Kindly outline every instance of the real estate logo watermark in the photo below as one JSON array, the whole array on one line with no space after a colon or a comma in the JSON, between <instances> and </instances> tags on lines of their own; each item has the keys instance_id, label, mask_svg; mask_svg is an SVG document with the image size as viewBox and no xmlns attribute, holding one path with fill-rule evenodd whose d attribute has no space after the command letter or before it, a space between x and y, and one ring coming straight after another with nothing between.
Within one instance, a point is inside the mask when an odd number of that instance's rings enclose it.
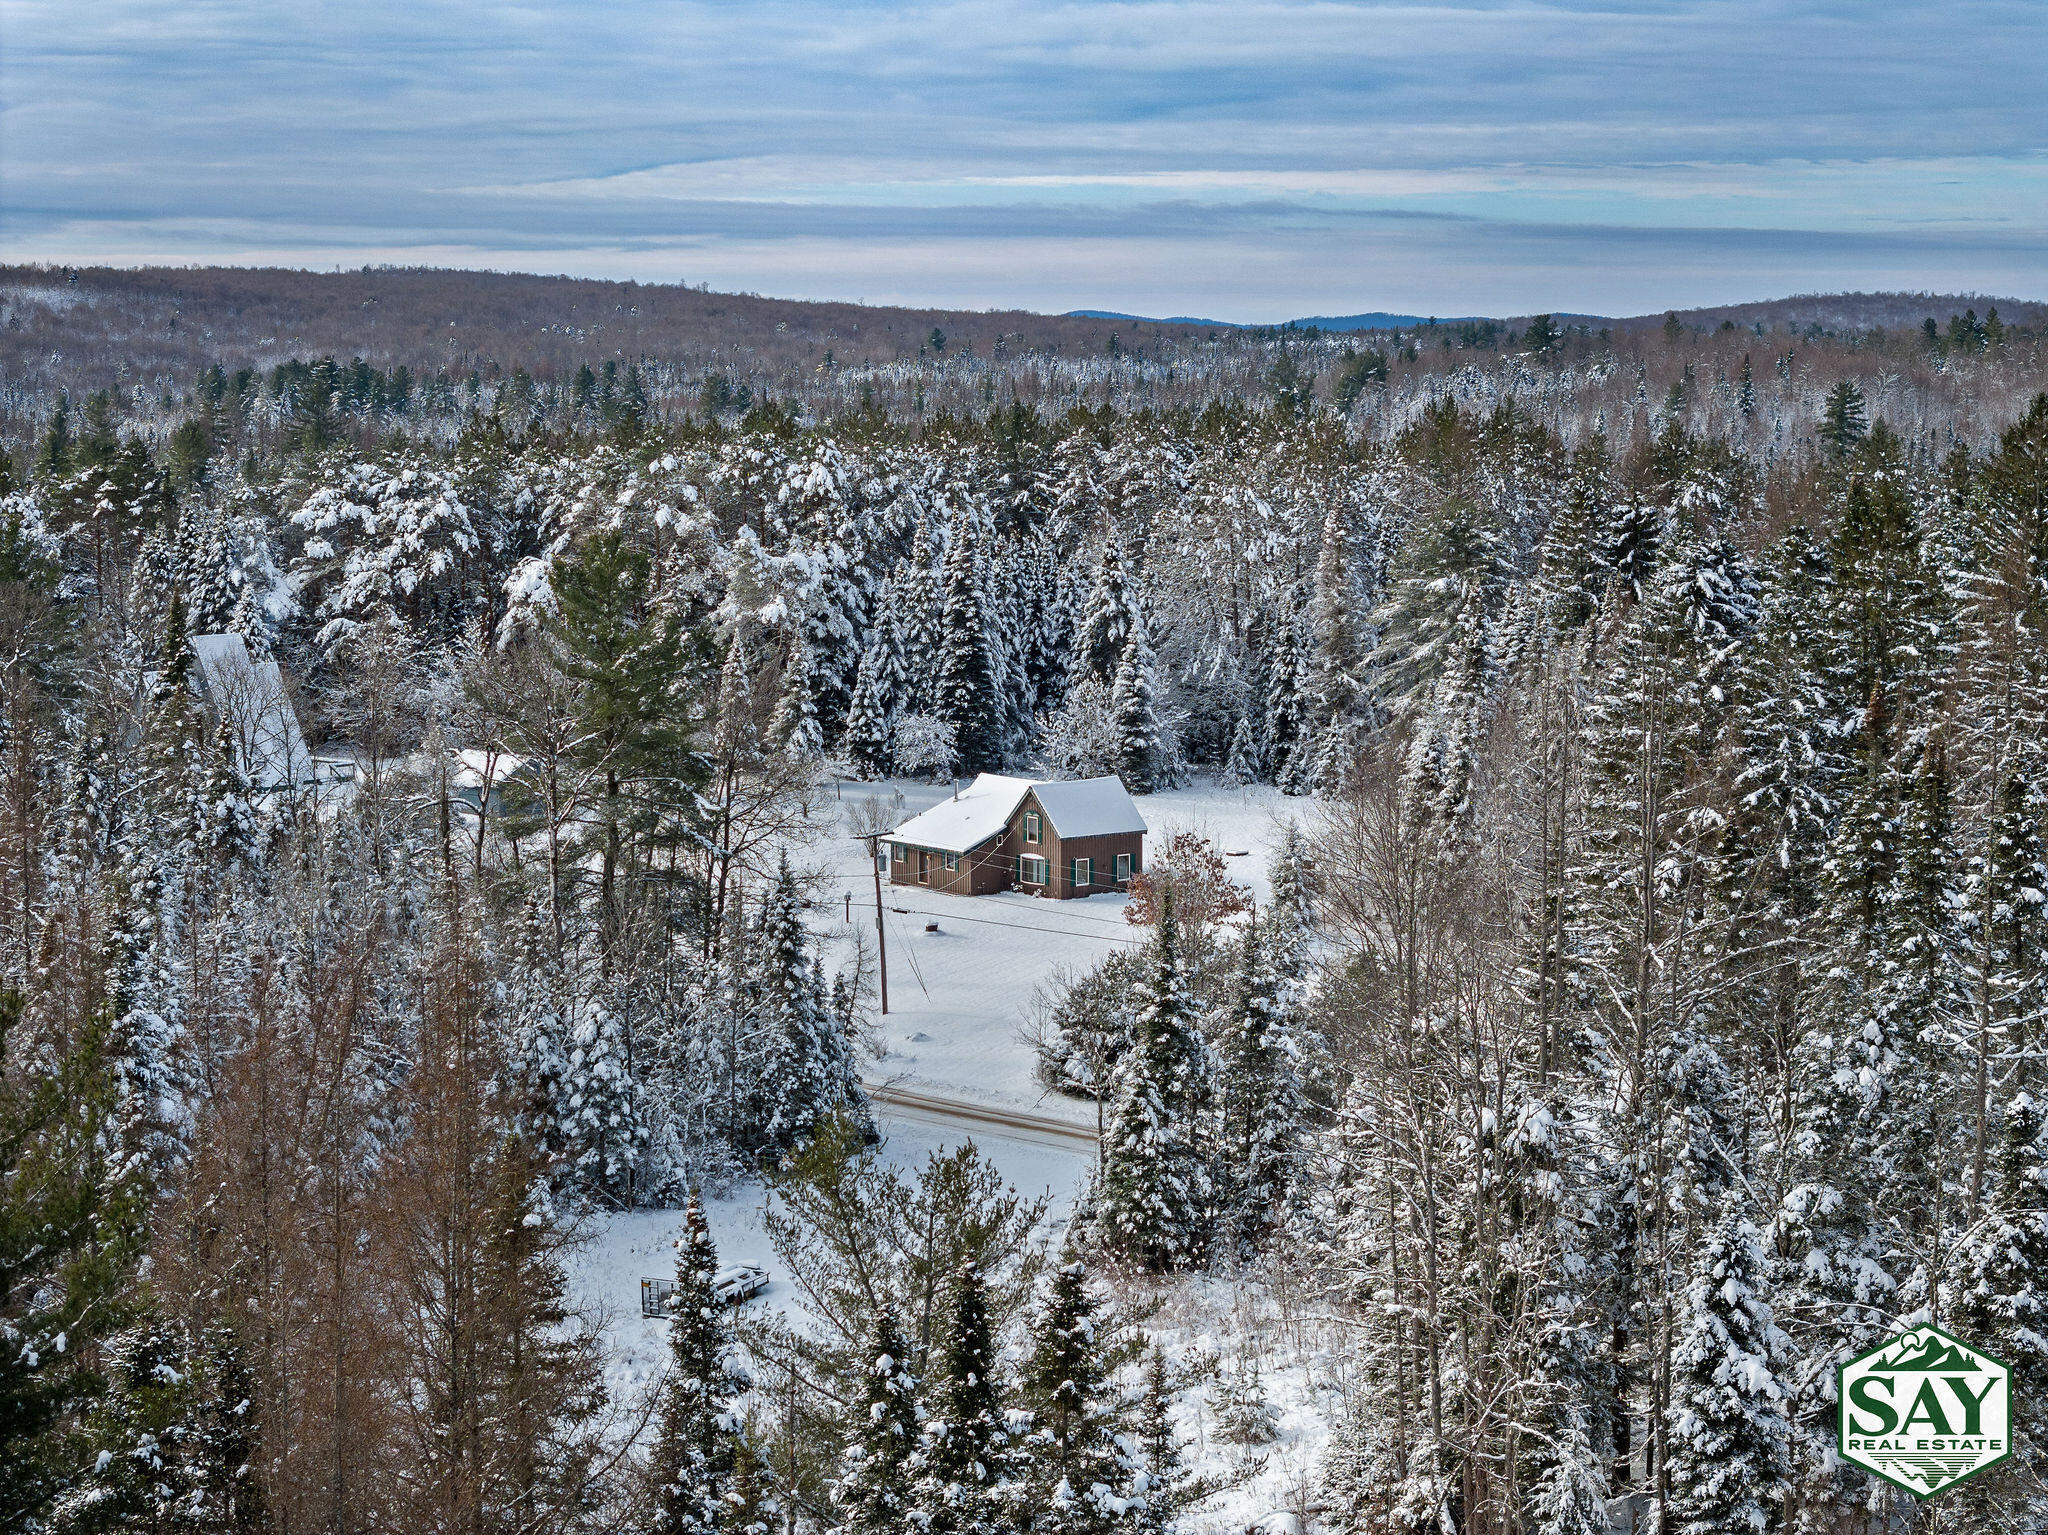
<instances>
[{"instance_id":1,"label":"real estate logo watermark","mask_svg":"<svg viewBox=\"0 0 2048 1535\"><path fill-rule=\"evenodd\" d=\"M2006 1459L2011 1453L2010 1371L2003 1362L1935 1327L1923 1324L1840 1367L1840 1446L1844 1457L1920 1498L1931 1497Z\"/></svg>"}]
</instances>

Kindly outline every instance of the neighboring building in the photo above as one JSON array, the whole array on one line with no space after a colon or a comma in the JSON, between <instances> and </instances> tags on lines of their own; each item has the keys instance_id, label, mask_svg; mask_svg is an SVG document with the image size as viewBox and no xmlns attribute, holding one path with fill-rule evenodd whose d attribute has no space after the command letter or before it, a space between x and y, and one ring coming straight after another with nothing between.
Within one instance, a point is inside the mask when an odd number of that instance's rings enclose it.
<instances>
[{"instance_id":1,"label":"neighboring building","mask_svg":"<svg viewBox=\"0 0 2048 1535\"><path fill-rule=\"evenodd\" d=\"M515 806L531 801L535 793L535 774L526 759L508 753L469 748L451 752L450 785L455 799L473 813L480 809L490 816L496 816L504 810L508 794Z\"/></svg>"},{"instance_id":2,"label":"neighboring building","mask_svg":"<svg viewBox=\"0 0 2048 1535\"><path fill-rule=\"evenodd\" d=\"M894 885L920 885L951 893L977 895L1015 888L1057 900L1123 890L1141 867L1146 824L1120 780L1113 776L1077 781L1036 781L984 773L951 798L901 824L887 839L890 880Z\"/></svg>"},{"instance_id":3,"label":"neighboring building","mask_svg":"<svg viewBox=\"0 0 2048 1535\"><path fill-rule=\"evenodd\" d=\"M254 791L263 794L303 790L312 784L315 770L277 662L251 660L243 635L231 633L191 636L193 659L190 680L215 729L224 721L235 759Z\"/></svg>"}]
</instances>

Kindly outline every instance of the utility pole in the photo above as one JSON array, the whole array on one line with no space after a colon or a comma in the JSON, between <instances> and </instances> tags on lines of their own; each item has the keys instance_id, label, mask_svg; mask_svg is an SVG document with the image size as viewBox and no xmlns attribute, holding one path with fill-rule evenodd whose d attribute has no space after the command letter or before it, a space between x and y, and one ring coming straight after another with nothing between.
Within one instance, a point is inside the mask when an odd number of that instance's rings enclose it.
<instances>
[{"instance_id":1,"label":"utility pole","mask_svg":"<svg viewBox=\"0 0 2048 1535\"><path fill-rule=\"evenodd\" d=\"M876 932L879 968L879 993L881 1014L886 1017L888 1012L886 936L880 863L882 844L900 818L877 796L850 806L847 815L847 830L854 839L862 842L867 851L874 888Z\"/></svg>"},{"instance_id":2,"label":"utility pole","mask_svg":"<svg viewBox=\"0 0 2048 1535\"><path fill-rule=\"evenodd\" d=\"M879 834L867 834L862 839L865 843L874 884L878 955L880 1013L887 1017L889 1010L887 988L886 955L886 938L880 876Z\"/></svg>"}]
</instances>

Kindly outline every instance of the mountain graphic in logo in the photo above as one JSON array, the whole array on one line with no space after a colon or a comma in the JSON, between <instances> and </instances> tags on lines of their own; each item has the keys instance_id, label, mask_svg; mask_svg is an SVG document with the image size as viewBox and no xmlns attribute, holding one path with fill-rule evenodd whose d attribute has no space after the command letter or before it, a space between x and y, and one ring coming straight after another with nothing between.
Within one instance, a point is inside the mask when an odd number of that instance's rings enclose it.
<instances>
[{"instance_id":1,"label":"mountain graphic in logo","mask_svg":"<svg viewBox=\"0 0 2048 1535\"><path fill-rule=\"evenodd\" d=\"M1909 1335L1900 1342L1897 1357L1882 1356L1873 1362L1875 1367L1894 1371L1943 1372L1976 1372L1986 1369L1985 1363L1963 1348L1934 1333L1919 1342Z\"/></svg>"},{"instance_id":2,"label":"mountain graphic in logo","mask_svg":"<svg viewBox=\"0 0 2048 1535\"><path fill-rule=\"evenodd\" d=\"M1839 1368L1839 1444L1845 1459L1920 1498L1932 1497L2011 1457L2011 1372L1999 1359L1929 1323L1888 1339Z\"/></svg>"}]
</instances>

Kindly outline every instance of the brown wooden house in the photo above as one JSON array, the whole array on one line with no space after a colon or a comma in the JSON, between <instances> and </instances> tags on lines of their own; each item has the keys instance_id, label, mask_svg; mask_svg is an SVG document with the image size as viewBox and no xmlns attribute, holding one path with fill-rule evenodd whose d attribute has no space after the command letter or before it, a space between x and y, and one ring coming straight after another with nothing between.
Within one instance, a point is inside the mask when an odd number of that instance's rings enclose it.
<instances>
[{"instance_id":1,"label":"brown wooden house","mask_svg":"<svg viewBox=\"0 0 2048 1535\"><path fill-rule=\"evenodd\" d=\"M973 896L1014 888L1058 900L1124 890L1141 867L1146 824L1118 777L1073 781L1036 781L984 773L952 797L899 825L886 842L890 882Z\"/></svg>"}]
</instances>

